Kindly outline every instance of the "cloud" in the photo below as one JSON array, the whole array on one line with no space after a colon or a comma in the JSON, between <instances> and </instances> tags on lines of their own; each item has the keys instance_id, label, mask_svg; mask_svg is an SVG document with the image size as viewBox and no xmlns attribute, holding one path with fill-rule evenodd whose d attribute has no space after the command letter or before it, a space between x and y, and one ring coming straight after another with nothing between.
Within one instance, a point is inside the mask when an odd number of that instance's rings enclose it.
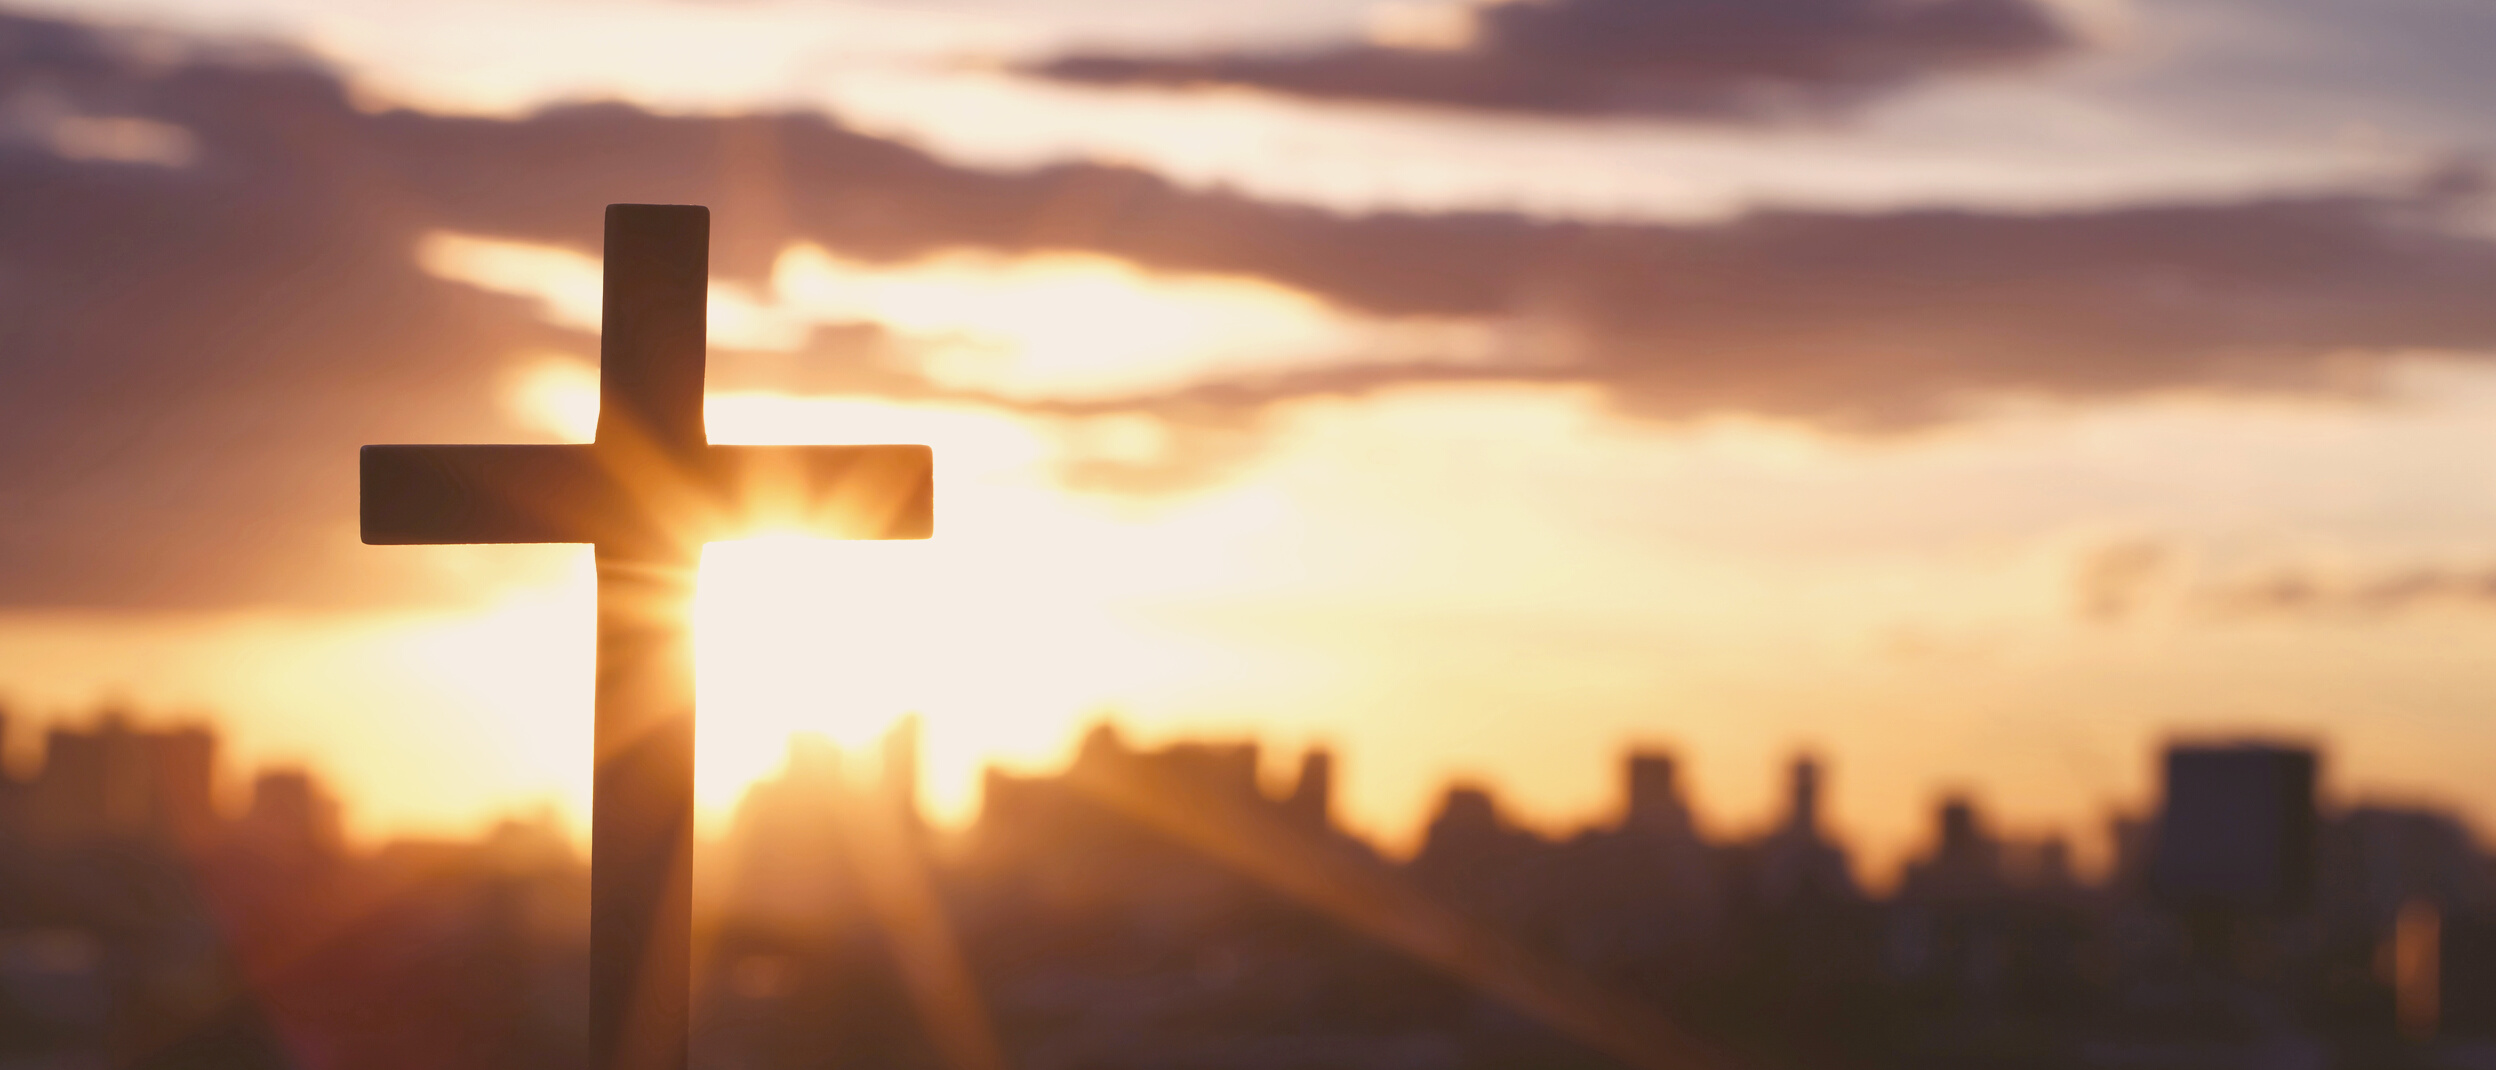
<instances>
[{"instance_id":1,"label":"cloud","mask_svg":"<svg viewBox=\"0 0 2496 1070\"><path fill-rule=\"evenodd\" d=\"M2074 566L2072 578L2075 610L2082 619L2103 624L2119 623L2132 617L2156 596L2175 567L2175 548L2155 540L2133 539L2092 547L2080 555Z\"/></svg>"},{"instance_id":2,"label":"cloud","mask_svg":"<svg viewBox=\"0 0 2496 1070\"><path fill-rule=\"evenodd\" d=\"M1868 431L1943 421L1984 397L2108 398L2185 389L2265 391L2337 389L2365 376L2374 354L2403 349L2481 350L2496 342L2496 312L2478 297L2496 277L2496 246L2444 230L2431 201L2355 197L2130 209L2055 216L2001 216L1939 211L1867 216L1772 214L1706 227L1572 227L1496 217L1306 220L1281 218L1256 236L1166 243L1144 233L1113 236L1113 246L1150 262L1263 273L1377 312L1498 317L1520 340L1531 366L1500 370L1413 369L1408 376L1374 367L1196 389L1197 400L1230 390L1242 398L1369 390L1414 378L1495 377L1596 381L1628 412L1669 418L1739 411Z\"/></svg>"},{"instance_id":3,"label":"cloud","mask_svg":"<svg viewBox=\"0 0 2496 1070\"><path fill-rule=\"evenodd\" d=\"M1037 73L1072 81L1109 84L1248 86L1307 96L1551 114L1637 113L1694 118L1753 120L1826 112L1935 75L2029 63L2073 50L2081 42L2053 9L2035 0L1513 0L1434 10L1427 20L1406 16L1386 24L1392 41L1291 52L1152 57L1101 53L1074 53L1037 66Z\"/></svg>"},{"instance_id":4,"label":"cloud","mask_svg":"<svg viewBox=\"0 0 2496 1070\"><path fill-rule=\"evenodd\" d=\"M2496 565L2464 566L2422 564L2382 568L2358 574L2343 574L2293 566L2280 566L2221 584L2204 593L2202 600L2213 610L2229 616L2391 615L2439 607L2496 608Z\"/></svg>"},{"instance_id":5,"label":"cloud","mask_svg":"<svg viewBox=\"0 0 2496 1070\"><path fill-rule=\"evenodd\" d=\"M811 241L854 261L903 264L955 249L1100 252L1160 271L1247 276L1287 285L1365 316L1479 320L1500 332L1493 360L1384 366L1366 358L1063 405L1027 398L1034 408L1079 411L1237 408L1320 394L1357 394L1418 381L1573 381L1600 384L1629 413L1679 419L1733 410L1863 431L1929 425L1990 397L2111 398L2174 390L2339 390L2360 382L2384 352L2496 347L2495 246L2452 223L2478 195L2472 184L2440 180L2430 189L2028 215L1932 210L1871 214L1767 212L1719 225L1583 225L1505 213L1348 215L1182 188L1138 170L1078 164L1010 174L963 170L807 115L669 119L602 105L553 111L517 123L396 113L373 120L390 169L449 228L591 247L595 217L576 208L621 191L721 208L720 269L760 282L787 240Z\"/></svg>"},{"instance_id":6,"label":"cloud","mask_svg":"<svg viewBox=\"0 0 2496 1070\"><path fill-rule=\"evenodd\" d=\"M975 402L1084 427L1158 423L1161 453L1104 450L1069 469L1087 484L1148 492L1228 470L1255 454L1261 412L1291 400L1450 382L1576 383L1602 390L1625 415L1669 420L1738 412L1866 433L1926 426L2001 395L2088 400L2170 391L2343 391L2398 350L2496 351L2496 246L2446 224L2476 187L2040 215L1765 213L1721 225L1584 225L1503 213L1349 215L1185 188L1132 169L1078 164L1012 173L965 169L810 114L663 117L620 105L572 106L512 120L358 110L332 74L281 55L182 61L62 23L0 17L0 114L50 116L0 140L0 605L154 605L397 600L432 588L403 566L377 567L353 542L354 447L367 441L525 441L493 397L516 352L594 352L594 339L531 299L441 277L420 259L428 235L459 234L595 254L601 205L614 201L697 202L716 207L715 271L759 287L793 241L819 246L849 269L937 263L964 250L1001 258L1074 252L1168 273L1242 277L1314 297L1348 321L1452 323L1493 342L1461 363L1347 351L1338 359L1230 363L1191 380L1119 392L984 391L936 376L906 332L878 322L813 322L791 353L720 353L723 383L760 362L796 369L822 390ZM58 134L63 115L118 124L112 151L84 151Z\"/></svg>"},{"instance_id":7,"label":"cloud","mask_svg":"<svg viewBox=\"0 0 2496 1070\"><path fill-rule=\"evenodd\" d=\"M2496 564L2392 559L2322 565L2308 561L2278 560L2244 567L2218 568L2183 543L2138 537L2087 547L2073 557L2069 572L2075 616L2088 623L2114 626L2151 614L2178 613L2189 619L2228 621L2271 618L2359 618L2392 616L2441 608L2496 609Z\"/></svg>"},{"instance_id":8,"label":"cloud","mask_svg":"<svg viewBox=\"0 0 2496 1070\"><path fill-rule=\"evenodd\" d=\"M56 23L0 18L0 114L49 116L38 137L0 138L0 600L19 605L231 604L278 592L383 597L337 561L353 547L354 444L480 431L486 383L505 347L545 335L521 302L428 283L408 255L413 222L364 162L334 151L356 119L327 75L302 67L149 66L124 54L115 40ZM63 116L79 117L117 133L65 138Z\"/></svg>"}]
</instances>

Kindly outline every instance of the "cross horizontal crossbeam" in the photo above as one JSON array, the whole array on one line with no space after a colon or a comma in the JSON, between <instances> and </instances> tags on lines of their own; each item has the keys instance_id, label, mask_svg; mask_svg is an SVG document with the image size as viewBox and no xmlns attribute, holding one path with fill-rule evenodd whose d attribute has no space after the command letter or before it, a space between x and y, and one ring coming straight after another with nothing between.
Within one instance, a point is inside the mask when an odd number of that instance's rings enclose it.
<instances>
[{"instance_id":1,"label":"cross horizontal crossbeam","mask_svg":"<svg viewBox=\"0 0 2496 1070\"><path fill-rule=\"evenodd\" d=\"M360 451L363 542L384 545L518 543L669 543L684 545L778 529L840 539L922 539L933 533L932 451L920 445L828 446L700 446L661 457L625 456L599 445L370 445Z\"/></svg>"}]
</instances>

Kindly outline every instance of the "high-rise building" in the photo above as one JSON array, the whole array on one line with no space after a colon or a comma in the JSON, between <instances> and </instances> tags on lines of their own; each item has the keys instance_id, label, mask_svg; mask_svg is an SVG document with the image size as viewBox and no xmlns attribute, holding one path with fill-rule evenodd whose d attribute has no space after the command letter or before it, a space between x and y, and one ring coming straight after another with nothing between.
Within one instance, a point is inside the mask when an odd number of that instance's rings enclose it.
<instances>
[{"instance_id":1,"label":"high-rise building","mask_svg":"<svg viewBox=\"0 0 2496 1070\"><path fill-rule=\"evenodd\" d=\"M1330 827L1333 777L1333 755L1325 748L1312 748L1303 754L1298 775L1291 792L1283 802L1285 814L1293 822L1304 827L1321 830Z\"/></svg>"},{"instance_id":2,"label":"high-rise building","mask_svg":"<svg viewBox=\"0 0 2496 1070\"><path fill-rule=\"evenodd\" d=\"M91 732L56 726L46 733L43 763L30 795L29 829L39 840L64 841L95 835L105 828L108 799L113 795L104 732L110 730L109 724Z\"/></svg>"},{"instance_id":3,"label":"high-rise building","mask_svg":"<svg viewBox=\"0 0 2496 1070\"><path fill-rule=\"evenodd\" d=\"M1817 840L1820 835L1820 813L1821 771L1816 759L1807 754L1794 758L1789 771L1789 802L1785 825L1788 832Z\"/></svg>"},{"instance_id":4,"label":"high-rise building","mask_svg":"<svg viewBox=\"0 0 2496 1070\"><path fill-rule=\"evenodd\" d=\"M1928 855L1909 864L1902 887L1903 896L1915 899L1960 901L1981 899L2001 892L2005 881L2002 844L1991 834L1974 800L1961 793L1944 797L1935 810L1935 842Z\"/></svg>"},{"instance_id":5,"label":"high-rise building","mask_svg":"<svg viewBox=\"0 0 2496 1070\"><path fill-rule=\"evenodd\" d=\"M201 844L213 831L217 820L213 799L216 737L204 727L139 730L118 714L108 713L91 728L54 727L47 733L43 768L30 788L27 817L30 830L37 838L56 842L97 836L156 838L186 844Z\"/></svg>"},{"instance_id":6,"label":"high-rise building","mask_svg":"<svg viewBox=\"0 0 2496 1070\"><path fill-rule=\"evenodd\" d=\"M309 864L335 857L342 848L336 806L309 772L298 769L272 769L261 772L255 779L250 804L241 824L241 832L253 848L271 857Z\"/></svg>"},{"instance_id":7,"label":"high-rise building","mask_svg":"<svg viewBox=\"0 0 2496 1070\"><path fill-rule=\"evenodd\" d=\"M2309 748L2261 743L2225 745L2176 745L2165 754L2163 799L2151 852L2150 885L2166 901L2185 908L2259 911L2290 908L2304 901L2313 884L2316 835L2317 754Z\"/></svg>"},{"instance_id":8,"label":"high-rise building","mask_svg":"<svg viewBox=\"0 0 2496 1070\"><path fill-rule=\"evenodd\" d=\"M1795 758L1789 768L1788 806L1781 824L1760 844L1759 891L1769 902L1783 902L1800 899L1851 900L1859 895L1844 848L1825 837L1821 817L1822 771L1817 759L1804 754Z\"/></svg>"},{"instance_id":9,"label":"high-rise building","mask_svg":"<svg viewBox=\"0 0 2496 1070\"><path fill-rule=\"evenodd\" d=\"M154 732L143 741L149 768L151 824L181 845L200 846L213 836L218 819L213 800L216 736L204 727L190 726Z\"/></svg>"},{"instance_id":10,"label":"high-rise building","mask_svg":"<svg viewBox=\"0 0 2496 1070\"><path fill-rule=\"evenodd\" d=\"M1632 830L1680 837L1691 833L1691 816L1677 781L1675 761L1671 755L1655 751L1636 751L1627 758L1624 771L1625 787L1624 826Z\"/></svg>"},{"instance_id":11,"label":"high-rise building","mask_svg":"<svg viewBox=\"0 0 2496 1070\"><path fill-rule=\"evenodd\" d=\"M1437 814L1429 825L1423 850L1425 856L1449 852L1468 853L1483 844L1501 837L1506 830L1489 789L1476 784L1455 784L1446 789Z\"/></svg>"}]
</instances>

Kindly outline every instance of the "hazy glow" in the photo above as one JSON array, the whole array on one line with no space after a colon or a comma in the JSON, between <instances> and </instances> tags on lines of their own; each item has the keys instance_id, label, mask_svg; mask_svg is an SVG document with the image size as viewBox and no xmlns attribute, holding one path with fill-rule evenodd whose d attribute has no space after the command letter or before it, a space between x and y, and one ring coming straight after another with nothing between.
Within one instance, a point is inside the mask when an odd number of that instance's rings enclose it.
<instances>
[{"instance_id":1,"label":"hazy glow","mask_svg":"<svg viewBox=\"0 0 2496 1070\"><path fill-rule=\"evenodd\" d=\"M410 831L466 833L492 817L549 805L584 831L589 772L592 606L583 583L509 591L493 611L474 615L107 614L13 613L0 617L0 679L5 679L15 762L39 761L39 723L87 714L98 701L124 702L146 716L186 715L215 720L225 739L226 805L240 806L251 769L270 763L308 765L345 790L350 831L361 836ZM500 547L523 557L534 554L560 574L567 549ZM582 551L577 572L586 581L588 560Z\"/></svg>"},{"instance_id":2,"label":"hazy glow","mask_svg":"<svg viewBox=\"0 0 2496 1070\"><path fill-rule=\"evenodd\" d=\"M1030 761L1056 754L1083 718L1120 705L1163 702L1172 690L1227 676L1240 656L1188 635L1163 632L1136 615L1137 602L1189 590L1257 584L1256 563L1243 552L1279 521L1269 494L1246 489L1146 517L1133 517L1052 491L1044 468L1052 447L1026 424L990 415L839 400L725 394L709 405L714 440L740 442L912 441L933 444L939 455L938 538L922 543L837 543L782 536L713 545L706 557L696 614L702 723L700 767L706 804L724 807L745 782L779 764L790 732L813 731L850 743L868 739L905 712L925 713L931 800L942 813L961 814L980 762L1000 757Z\"/></svg>"},{"instance_id":3,"label":"hazy glow","mask_svg":"<svg viewBox=\"0 0 2496 1070\"><path fill-rule=\"evenodd\" d=\"M897 265L840 258L814 245L793 245L779 257L765 293L715 280L708 307L714 344L735 349L787 352L802 349L816 325L872 322L920 353L921 371L940 385L1024 398L1114 394L1180 385L1206 375L1369 360L1463 362L1491 355L1493 336L1484 325L1429 319L1380 320L1348 315L1303 292L1252 278L1148 272L1106 255L1053 253L1014 257L966 251L943 253ZM550 321L584 330L597 328L601 269L594 255L558 247L434 232L419 242L418 262L434 275L537 300Z\"/></svg>"},{"instance_id":4,"label":"hazy glow","mask_svg":"<svg viewBox=\"0 0 2496 1070\"><path fill-rule=\"evenodd\" d=\"M523 424L549 433L561 442L584 442L593 440L600 409L600 387L596 361L558 352L523 353L508 376L501 400L507 413Z\"/></svg>"},{"instance_id":5,"label":"hazy glow","mask_svg":"<svg viewBox=\"0 0 2496 1070\"><path fill-rule=\"evenodd\" d=\"M1112 709L1142 737L1251 731L1279 749L1327 740L1345 755L1342 807L1354 827L1406 843L1451 773L1494 781L1519 817L1552 828L1601 817L1616 797L1610 765L1629 741L1681 746L1706 824L1732 830L1768 819L1780 760L1805 744L1831 757L1834 819L1886 861L1922 838L1930 792L1959 785L1987 796L2005 827L2087 829L2107 807L2140 804L2161 732L2245 727L2306 733L2333 744L2335 791L2391 785L2496 807L2470 756L2489 742L2473 710L2496 681L2496 614L2464 606L2359 629L2326 619L2221 619L2195 609L2192 584L2265 563L2465 560L2496 522L2496 499L2474 460L2496 453L2496 377L2481 363L2420 357L2379 407L2159 401L2072 411L2017 411L1931 435L1862 442L1738 419L1664 428L1618 421L1592 388L1440 388L1298 403L1268 414L1266 451L1228 482L1177 498L1139 500L1071 493L1056 477L1068 456L1105 449L1150 457L1164 428L1148 418L1052 422L980 407L721 391L707 405L715 442L926 442L939 457L939 538L923 544L821 543L771 536L710 549L697 608L703 806L714 821L744 783L775 766L793 730L859 741L908 711L925 714L929 800L941 816L962 816L983 762L1040 763L1062 756L1083 722ZM476 592L494 606L475 617L69 628L31 619L0 620L0 674L52 709L123 681L144 701L212 703L233 713L243 753L318 756L383 828L436 827L544 799L586 806L592 591L585 551L477 546L454 560L540 561L539 582ZM983 334L1017 361L983 381L1095 387L1094 373L1144 381L1222 366L1218 351L1127 369L1087 367L1046 300L1176 325L1163 338L1215 337L1228 314L1327 317L1295 296L1222 279L1167 279L1095 261L945 257L872 269L799 249L758 293L722 290L719 340L765 345L791 327L867 315L914 339ZM541 301L551 321L584 325L594 307L595 262L580 252L436 234L419 251L430 270ZM2110 625L2075 613L2074 565L2093 547L2135 538L2173 545L2180 565L2132 618ZM595 368L577 354L517 354L504 402L549 437L585 439L596 420ZM373 568L405 568L412 557L375 549Z\"/></svg>"},{"instance_id":6,"label":"hazy glow","mask_svg":"<svg viewBox=\"0 0 2496 1070\"><path fill-rule=\"evenodd\" d=\"M1150 506L1069 494L1050 480L1059 429L986 411L756 394L715 395L709 417L720 441L918 441L939 451L939 538L921 545L760 540L712 547L700 597L703 799L711 817L744 780L773 765L793 728L855 739L908 709L926 713L928 794L941 816L962 816L982 762L1058 759L1086 720L1110 707L1141 737L1253 732L1278 749L1330 740L1345 758L1341 803L1354 826L1406 843L1448 774L1484 777L1522 818L1555 828L1601 816L1615 798L1611 763L1630 740L1679 745L1706 825L1735 830L1769 818L1781 758L1807 744L1831 758L1833 819L1884 864L1924 836L1931 793L1952 785L1977 790L2007 828L2091 831L2105 809L2148 799L2151 750L2165 731L2251 729L2304 733L2331 743L2336 795L2398 790L2496 808L2477 756L2491 743L2480 706L2496 684L2496 613L2468 606L2386 620L2209 617L2187 600L2193 573L2282 560L2402 560L2470 552L2496 520L2496 500L2473 460L2496 452L2496 374L2460 364L2419 367L2388 409L2164 403L2005 419L1941 436L1865 445L1736 421L1664 431L1614 423L1584 390L1435 390L1296 406L1277 415L1275 452L1224 489ZM148 709L214 708L243 756L310 759L353 790L360 829L444 829L552 799L577 818L586 800L592 600L585 550L477 546L478 560L542 562L544 576L470 617L63 620L22 614L0 618L0 668L18 711L47 718L119 686ZM2190 563L2126 622L2094 623L2074 614L2073 561L2091 546L2143 536L2174 542ZM511 388L555 415L590 411L595 380L555 364ZM374 567L408 567L378 548Z\"/></svg>"},{"instance_id":7,"label":"hazy glow","mask_svg":"<svg viewBox=\"0 0 2496 1070\"><path fill-rule=\"evenodd\" d=\"M1179 385L1210 373L1340 362L1351 357L1455 360L1482 353L1487 341L1462 325L1431 322L1378 323L1337 312L1315 297L1280 285L1243 277L1156 274L1107 256L1061 253L1016 257L970 252L949 253L890 268L843 260L814 246L796 246L781 257L774 276L780 304L823 320L855 319L876 322L930 348L926 371L940 383L1019 396L1110 393Z\"/></svg>"},{"instance_id":8,"label":"hazy glow","mask_svg":"<svg viewBox=\"0 0 2496 1070\"><path fill-rule=\"evenodd\" d=\"M2200 618L2170 591L2128 624L2096 625L2074 617L2074 556L2109 539L2154 535L2197 548L2209 569L2325 547L2451 546L2494 518L2496 497L2453 494L2448 462L2496 448L2481 414L2496 410L2496 378L2457 366L2420 366L2397 416L2325 407L2154 404L2095 414L2031 415L1936 438L1867 448L1735 421L1664 433L1612 424L1585 390L1434 390L1294 407L1277 430L1281 451L1234 490L1158 511L1119 510L1051 488L1044 467L1060 444L1044 426L979 412L753 394L715 397L710 416L724 441L933 441L943 459L942 537L927 544L836 544L777 539L713 547L702 608L706 802L774 764L789 730L861 740L907 709L927 712L934 802L958 815L979 762L1050 757L1092 711L1114 705L1147 734L1252 726L1272 743L1333 739L1349 758L1345 805L1354 823L1397 838L1410 833L1441 777L1460 772L1499 782L1526 818L1554 826L1598 816L1613 798L1607 765L1626 740L1685 746L1711 824L1766 821L1782 754L1807 743L1838 760L1838 820L1887 853L1920 837L1928 793L1953 783L1986 791L2010 827L2087 826L2102 807L2144 797L2149 747L2173 728L2294 730L2334 740L2354 786L2400 779L2465 796L2475 783L2422 734L2334 734L2357 718L2414 718L2469 692L2447 665L2470 649L2496 655L2496 623L2466 611L2434 621L2439 643L2405 651L2401 634ZM2369 486L2373 508L2351 513L2342 488ZM2341 479L2291 478L2329 465Z\"/></svg>"},{"instance_id":9,"label":"hazy glow","mask_svg":"<svg viewBox=\"0 0 2496 1070\"><path fill-rule=\"evenodd\" d=\"M1076 719L1200 675L1217 654L1120 616L1120 603L1146 593L1255 583L1227 566L1221 548L1254 538L1277 520L1272 496L1249 489L1136 518L1054 492L1047 471L1066 444L1031 425L990 413L823 398L713 394L707 419L715 442L927 442L941 456L940 539L928 543L830 544L782 536L712 547L696 608L702 732L699 754L705 805L724 810L744 784L779 763L789 734L807 730L858 743L906 712L926 712L935 803L958 814L979 761L1006 754L1035 758L1055 751ZM1099 257L982 258L958 254L877 271L801 246L782 258L765 301L725 285L713 288L713 336L720 344L775 349L818 323L864 318L949 349L953 379L990 388L1086 382L1085 376L1172 374L1146 367L1153 352L1174 352L1198 371L1232 353L1260 353L1343 324L1314 300L1279 287L1223 278L1161 279ZM420 263L440 275L538 299L550 321L586 328L596 323L599 266L590 256L558 248L436 233L419 246ZM597 422L597 381L591 365L557 353L526 360L506 386L506 404L526 422L567 440L587 438ZM1151 428L1088 427L1089 451L1151 452ZM576 570L558 601L585 605L587 578ZM1134 328L1103 335L1102 322ZM497 628L533 627L515 618Z\"/></svg>"},{"instance_id":10,"label":"hazy glow","mask_svg":"<svg viewBox=\"0 0 2496 1070\"><path fill-rule=\"evenodd\" d=\"M1366 29L1371 43L1387 47L1423 50L1458 51L1474 46L1480 35L1472 3L1424 2L1389 2L1373 8Z\"/></svg>"},{"instance_id":11,"label":"hazy glow","mask_svg":"<svg viewBox=\"0 0 2496 1070\"><path fill-rule=\"evenodd\" d=\"M846 744L862 744L907 711L925 713L930 801L942 814L963 814L980 763L1002 757L1034 762L1055 754L1084 717L1225 673L1239 658L1207 643L1156 629L1133 613L1135 599L1260 582L1241 550L1285 520L1271 494L1247 489L1138 517L1054 492L1046 473L1057 446L1033 425L985 412L830 398L715 393L707 406L713 440L728 443L925 442L940 456L939 539L923 542L830 542L772 534L709 547L695 609L702 802L713 819L724 813L745 784L779 766L791 733L814 732ZM524 635L555 627L545 617L558 604L586 617L594 589L585 565L576 564L554 590L498 608L487 624L445 640L444 666L476 651L448 680L515 678L529 671ZM508 398L515 410L562 437L584 437L597 418L597 380L579 363L552 359L513 379ZM562 664L506 691L532 704L545 686L578 692L587 675L562 676ZM480 686L463 701L516 709Z\"/></svg>"}]
</instances>

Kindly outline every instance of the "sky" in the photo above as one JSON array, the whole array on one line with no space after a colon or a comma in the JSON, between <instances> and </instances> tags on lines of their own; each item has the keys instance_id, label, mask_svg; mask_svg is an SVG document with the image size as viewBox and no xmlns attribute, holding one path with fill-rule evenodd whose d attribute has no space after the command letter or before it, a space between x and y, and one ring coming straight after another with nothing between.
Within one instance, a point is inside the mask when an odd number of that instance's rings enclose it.
<instances>
[{"instance_id":1,"label":"sky","mask_svg":"<svg viewBox=\"0 0 2496 1070\"><path fill-rule=\"evenodd\" d=\"M2482 765L2496 660L2496 225L2485 171L2496 10L2468 0L1518 0L1503 3L965 0L901 5L798 0L24 1L0 14L0 694L20 727L116 704L224 725L232 764L303 762L341 784L360 834L461 832L503 813L586 807L592 580L584 548L359 546L352 451L363 442L582 441L595 421L598 209L612 200L709 203L715 212L709 421L714 442L929 442L939 458L939 538L916 545L758 540L712 546L697 607L704 804L715 818L798 730L863 741L909 710L924 715L930 806L961 821L984 763L1045 768L1104 715L1145 741L1205 734L1263 739L1277 777L1306 745L1338 750L1346 821L1406 846L1451 777L1492 785L1515 820L1554 831L1606 817L1623 747L1674 749L1708 829L1733 835L1771 820L1786 758L1810 750L1832 765L1832 816L1877 876L1923 839L1940 793L1971 792L2012 835L2065 831L2093 858L2106 815L2150 805L2155 749L2174 736L2291 738L2326 746L2330 795L2496 810Z\"/></svg>"}]
</instances>

